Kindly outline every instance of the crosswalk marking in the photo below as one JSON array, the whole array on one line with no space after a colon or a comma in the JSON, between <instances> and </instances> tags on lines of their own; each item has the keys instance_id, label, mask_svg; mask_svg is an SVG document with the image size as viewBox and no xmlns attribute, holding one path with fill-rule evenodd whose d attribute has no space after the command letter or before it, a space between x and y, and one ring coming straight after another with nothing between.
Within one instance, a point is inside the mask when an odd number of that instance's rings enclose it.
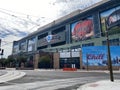
<instances>
[{"instance_id":1,"label":"crosswalk marking","mask_svg":"<svg viewBox=\"0 0 120 90\"><path fill-rule=\"evenodd\" d=\"M2 86L1 85L0 90L53 90L61 88L64 88L78 84L82 84L88 82L87 79L84 78L70 78L72 79L59 79L47 81L39 81L31 83L18 84L7 86ZM83 79L84 79L84 83L83 80ZM92 78L91 79L92 81Z\"/></svg>"},{"instance_id":2,"label":"crosswalk marking","mask_svg":"<svg viewBox=\"0 0 120 90\"><path fill-rule=\"evenodd\" d=\"M16 71L7 71L7 73L1 76L0 77L0 83L6 82L12 80L20 78L24 76L26 74L24 72Z\"/></svg>"}]
</instances>

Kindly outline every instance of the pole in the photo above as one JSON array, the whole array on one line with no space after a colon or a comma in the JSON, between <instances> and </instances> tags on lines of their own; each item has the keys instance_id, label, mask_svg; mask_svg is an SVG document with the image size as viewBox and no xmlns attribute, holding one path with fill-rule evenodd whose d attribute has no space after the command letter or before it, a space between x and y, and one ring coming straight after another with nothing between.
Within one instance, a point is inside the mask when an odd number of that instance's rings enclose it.
<instances>
[{"instance_id":1,"label":"pole","mask_svg":"<svg viewBox=\"0 0 120 90\"><path fill-rule=\"evenodd\" d=\"M72 48L70 46L70 61L72 61ZM71 62L71 66L72 68L72 64Z\"/></svg>"},{"instance_id":2,"label":"pole","mask_svg":"<svg viewBox=\"0 0 120 90\"><path fill-rule=\"evenodd\" d=\"M87 72L88 70L88 57L87 59Z\"/></svg>"},{"instance_id":3,"label":"pole","mask_svg":"<svg viewBox=\"0 0 120 90\"><path fill-rule=\"evenodd\" d=\"M105 25L106 33L107 45L107 52L108 56L107 54L108 58L108 68L110 72L110 79L113 83L114 79L113 74L112 63L111 59L110 46L109 40L108 29L107 22L105 18Z\"/></svg>"},{"instance_id":4,"label":"pole","mask_svg":"<svg viewBox=\"0 0 120 90\"><path fill-rule=\"evenodd\" d=\"M108 34L108 30L106 30L106 36L107 42L107 46L108 58L108 66L110 73L110 80L113 82L114 81L113 74L112 64L111 59L110 47Z\"/></svg>"}]
</instances>

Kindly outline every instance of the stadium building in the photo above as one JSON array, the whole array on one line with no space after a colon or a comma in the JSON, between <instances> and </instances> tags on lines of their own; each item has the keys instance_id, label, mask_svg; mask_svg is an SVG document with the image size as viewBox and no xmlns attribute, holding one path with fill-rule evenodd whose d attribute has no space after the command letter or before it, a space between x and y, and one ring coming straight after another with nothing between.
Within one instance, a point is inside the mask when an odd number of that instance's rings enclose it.
<instances>
[{"instance_id":1,"label":"stadium building","mask_svg":"<svg viewBox=\"0 0 120 90\"><path fill-rule=\"evenodd\" d=\"M53 68L58 69L66 67L69 67L81 69L85 69L89 66L89 69L106 69L107 67L107 63L106 66L90 64L85 65L83 59L82 48L94 46L94 47L99 46L105 46L105 48L107 44L106 37L106 31L108 31L109 37L110 46L119 47L120 45L120 0L104 0L100 2L90 7L83 10L77 10L69 14L42 27L41 27L36 31L21 39L22 40L14 41L13 44L13 49L12 54L15 58L20 55L28 56L27 57L27 61L31 63L31 65L35 68L42 68L46 67L44 65L39 63L39 59L40 57L48 55L50 58L50 65L48 65L49 68ZM103 59L102 56L90 56L96 58ZM115 68L119 68L120 67L120 63L118 62L119 64L115 66ZM120 56L117 57L118 61L120 61ZM88 55L88 59L90 58ZM102 62L105 63L105 61Z\"/></svg>"}]
</instances>

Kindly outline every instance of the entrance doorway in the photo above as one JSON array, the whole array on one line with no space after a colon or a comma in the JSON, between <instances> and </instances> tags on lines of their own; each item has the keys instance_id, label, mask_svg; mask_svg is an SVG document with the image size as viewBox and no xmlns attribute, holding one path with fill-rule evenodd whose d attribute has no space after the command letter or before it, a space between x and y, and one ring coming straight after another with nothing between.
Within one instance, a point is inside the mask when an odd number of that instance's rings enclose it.
<instances>
[{"instance_id":1,"label":"entrance doorway","mask_svg":"<svg viewBox=\"0 0 120 90\"><path fill-rule=\"evenodd\" d=\"M75 68L79 69L80 67L80 61L79 57L76 57L72 58L60 58L59 63L60 61L60 66L61 70L63 68Z\"/></svg>"},{"instance_id":2,"label":"entrance doorway","mask_svg":"<svg viewBox=\"0 0 120 90\"><path fill-rule=\"evenodd\" d=\"M27 67L30 68L34 68L34 65L33 60L33 58L34 60L33 55L30 55L27 60Z\"/></svg>"}]
</instances>

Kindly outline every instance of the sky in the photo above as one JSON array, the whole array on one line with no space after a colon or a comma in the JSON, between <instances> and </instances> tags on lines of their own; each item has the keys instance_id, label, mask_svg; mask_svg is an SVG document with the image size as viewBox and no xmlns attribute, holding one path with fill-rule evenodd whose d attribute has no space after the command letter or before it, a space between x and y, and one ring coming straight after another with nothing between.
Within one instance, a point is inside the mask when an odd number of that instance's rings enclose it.
<instances>
[{"instance_id":1,"label":"sky","mask_svg":"<svg viewBox=\"0 0 120 90\"><path fill-rule=\"evenodd\" d=\"M16 40L18 40L26 36L32 32L36 31L37 29L38 28L55 20L63 16L68 14L73 11L79 9L83 9L90 6L90 5L98 2L103 0L0 0L0 38L2 39L2 43L1 48L4 49L4 56L2 57L6 57L11 54L12 50L12 42Z\"/></svg>"}]
</instances>

